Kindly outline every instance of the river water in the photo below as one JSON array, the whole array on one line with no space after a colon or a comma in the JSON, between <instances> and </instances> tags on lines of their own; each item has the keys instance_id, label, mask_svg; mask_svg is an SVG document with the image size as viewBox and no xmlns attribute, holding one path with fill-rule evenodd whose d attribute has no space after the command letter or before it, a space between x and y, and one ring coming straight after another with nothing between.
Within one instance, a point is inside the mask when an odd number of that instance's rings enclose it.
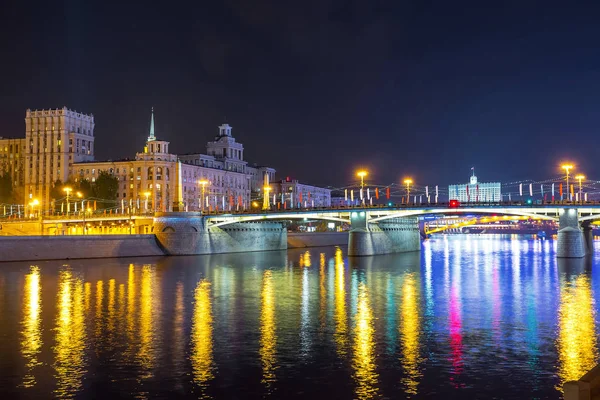
<instances>
[{"instance_id":1,"label":"river water","mask_svg":"<svg viewBox=\"0 0 600 400\"><path fill-rule=\"evenodd\" d=\"M561 398L561 383L579 377L598 361L598 296L600 292L599 256L591 260L557 261L555 257L555 242L516 237L470 236L436 237L423 242L422 252L348 259L345 248L330 247L272 252L187 257L0 263L0 398L222 398L226 399L283 398Z\"/></svg>"}]
</instances>

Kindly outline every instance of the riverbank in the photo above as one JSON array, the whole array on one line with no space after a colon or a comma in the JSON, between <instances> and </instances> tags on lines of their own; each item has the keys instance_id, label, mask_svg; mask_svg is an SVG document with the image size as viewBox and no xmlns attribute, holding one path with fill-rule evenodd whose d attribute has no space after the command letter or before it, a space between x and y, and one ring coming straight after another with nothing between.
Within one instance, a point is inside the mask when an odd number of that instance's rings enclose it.
<instances>
[{"instance_id":1,"label":"riverbank","mask_svg":"<svg viewBox=\"0 0 600 400\"><path fill-rule=\"evenodd\" d=\"M0 237L0 261L21 261L75 259L133 257L153 256L164 255L154 235L84 235L79 236L12 236Z\"/></svg>"},{"instance_id":2,"label":"riverbank","mask_svg":"<svg viewBox=\"0 0 600 400\"><path fill-rule=\"evenodd\" d=\"M140 234L138 235L84 235L48 236L0 236L0 262L19 261L82 259L133 257L158 256L166 256L165 251L160 245L154 234ZM348 245L348 232L325 232L323 233L287 233L287 245L288 249L343 245ZM225 253L221 251L214 254Z\"/></svg>"}]
</instances>

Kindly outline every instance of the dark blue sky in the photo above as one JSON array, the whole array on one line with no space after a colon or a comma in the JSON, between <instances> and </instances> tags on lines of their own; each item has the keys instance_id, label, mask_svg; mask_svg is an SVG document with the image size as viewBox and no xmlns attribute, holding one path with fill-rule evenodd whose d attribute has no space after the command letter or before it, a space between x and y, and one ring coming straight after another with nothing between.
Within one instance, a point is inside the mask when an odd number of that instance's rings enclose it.
<instances>
[{"instance_id":1,"label":"dark blue sky","mask_svg":"<svg viewBox=\"0 0 600 400\"><path fill-rule=\"evenodd\" d=\"M597 162L600 80L600 9L560 2L336 1L226 1L113 3L88 1L16 2L2 11L0 117L0 136L24 136L24 109L67 107L95 115L97 159L132 157L142 146L147 133L151 105L156 109L157 136L171 141L173 152L202 151L225 119L234 127L234 136L245 145L247 160L275 167L281 176L291 175L314 184L342 186L352 179L357 165L367 166L378 183L398 182L409 174L420 184L441 185L466 181L473 164L481 181L509 181L557 176L559 160L572 160L591 178L600 179L600 166Z\"/></svg>"}]
</instances>

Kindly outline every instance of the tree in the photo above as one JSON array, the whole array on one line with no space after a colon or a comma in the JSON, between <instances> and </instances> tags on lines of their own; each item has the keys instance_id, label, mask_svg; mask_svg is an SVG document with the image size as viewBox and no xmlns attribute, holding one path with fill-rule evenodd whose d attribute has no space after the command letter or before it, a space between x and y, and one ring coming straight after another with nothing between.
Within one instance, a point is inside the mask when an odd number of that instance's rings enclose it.
<instances>
[{"instance_id":1,"label":"tree","mask_svg":"<svg viewBox=\"0 0 600 400\"><path fill-rule=\"evenodd\" d=\"M63 190L64 185L61 180L56 180L58 181L55 181L51 189L50 194L50 198L54 200L60 199L61 198L65 196L65 194Z\"/></svg>"},{"instance_id":2,"label":"tree","mask_svg":"<svg viewBox=\"0 0 600 400\"><path fill-rule=\"evenodd\" d=\"M0 175L0 203L8 203L12 201L13 189L12 183L12 179L8 170Z\"/></svg>"},{"instance_id":3,"label":"tree","mask_svg":"<svg viewBox=\"0 0 600 400\"><path fill-rule=\"evenodd\" d=\"M108 206L113 206L115 203L119 186L118 178L105 171L101 171L98 177L95 182L94 187L94 193L95 197L99 198L102 208L106 208Z\"/></svg>"},{"instance_id":4,"label":"tree","mask_svg":"<svg viewBox=\"0 0 600 400\"><path fill-rule=\"evenodd\" d=\"M77 188L78 191L82 193L83 197L85 198L89 197L93 195L93 189L91 184L89 180L85 179L81 179L78 183Z\"/></svg>"}]
</instances>

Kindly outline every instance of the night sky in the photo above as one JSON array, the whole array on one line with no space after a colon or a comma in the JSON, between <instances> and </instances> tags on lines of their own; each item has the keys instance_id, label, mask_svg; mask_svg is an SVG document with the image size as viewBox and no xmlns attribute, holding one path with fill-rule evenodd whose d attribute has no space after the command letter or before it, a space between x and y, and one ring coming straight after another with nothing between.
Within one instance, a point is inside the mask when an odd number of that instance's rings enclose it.
<instances>
[{"instance_id":1,"label":"night sky","mask_svg":"<svg viewBox=\"0 0 600 400\"><path fill-rule=\"evenodd\" d=\"M1 11L0 137L24 137L24 110L66 106L95 116L96 159L133 157L147 138L151 106L155 107L157 137L170 141L172 152L203 152L223 121L232 125L235 138L244 144L246 160L275 167L280 177L291 176L308 183L338 187L350 183L358 166L368 167L372 180L385 185L411 175L417 184L444 185L466 181L474 165L481 181L509 181L558 177L560 160L571 160L590 178L600 179L598 123L600 119L600 9L573 6L568 2L554 2L346 1L292 1L228 0L223 1L114 3L86 1L12 2Z\"/></svg>"}]
</instances>

